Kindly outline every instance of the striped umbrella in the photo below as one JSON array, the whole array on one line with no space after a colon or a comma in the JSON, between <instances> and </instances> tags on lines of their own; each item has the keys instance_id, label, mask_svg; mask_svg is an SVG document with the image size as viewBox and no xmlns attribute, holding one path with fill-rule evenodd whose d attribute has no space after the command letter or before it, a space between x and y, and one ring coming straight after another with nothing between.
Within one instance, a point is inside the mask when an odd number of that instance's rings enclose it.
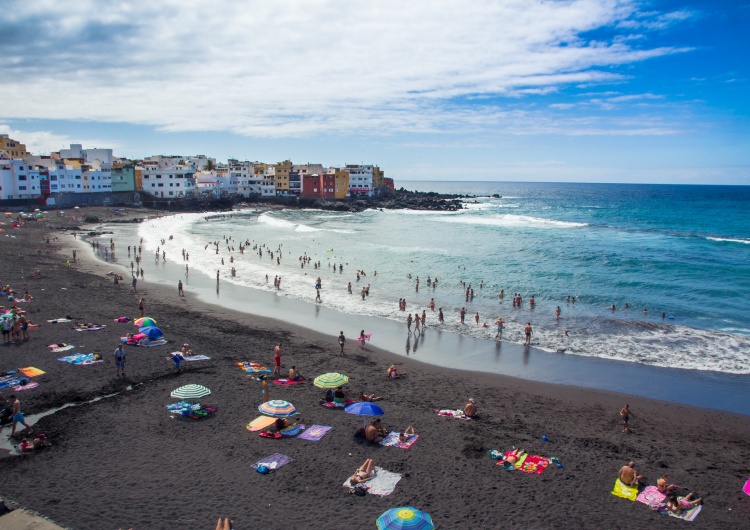
<instances>
[{"instance_id":1,"label":"striped umbrella","mask_svg":"<svg viewBox=\"0 0 750 530\"><path fill-rule=\"evenodd\" d=\"M378 530L431 530L435 528L430 515L415 508L407 506L408 507L399 507L390 509L383 513L376 521Z\"/></svg>"},{"instance_id":2,"label":"striped umbrella","mask_svg":"<svg viewBox=\"0 0 750 530\"><path fill-rule=\"evenodd\" d=\"M134 325L138 327L143 327L156 326L157 321L154 319L150 317L141 317L139 318L134 320Z\"/></svg>"},{"instance_id":3,"label":"striped umbrella","mask_svg":"<svg viewBox=\"0 0 750 530\"><path fill-rule=\"evenodd\" d=\"M327 373L319 376L314 379L314 385L320 388L336 388L345 384L349 381L348 376L338 373Z\"/></svg>"},{"instance_id":4,"label":"striped umbrella","mask_svg":"<svg viewBox=\"0 0 750 530\"><path fill-rule=\"evenodd\" d=\"M278 417L288 417L297 413L296 409L290 402L282 400L271 400L260 405L258 408L261 413L271 416Z\"/></svg>"},{"instance_id":5,"label":"striped umbrella","mask_svg":"<svg viewBox=\"0 0 750 530\"><path fill-rule=\"evenodd\" d=\"M171 392L171 397L179 399L199 399L211 394L211 391L203 385L193 384L189 384L176 389Z\"/></svg>"}]
</instances>

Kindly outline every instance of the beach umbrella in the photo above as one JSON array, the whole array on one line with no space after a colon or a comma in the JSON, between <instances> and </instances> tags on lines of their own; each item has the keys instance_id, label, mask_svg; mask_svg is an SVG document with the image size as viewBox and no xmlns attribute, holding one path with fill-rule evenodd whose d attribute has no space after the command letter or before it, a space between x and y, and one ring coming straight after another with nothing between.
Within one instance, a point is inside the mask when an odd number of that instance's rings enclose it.
<instances>
[{"instance_id":1,"label":"beach umbrella","mask_svg":"<svg viewBox=\"0 0 750 530\"><path fill-rule=\"evenodd\" d=\"M279 417L288 417L297 413L296 409L290 402L283 400L272 400L259 405L258 410L262 413L270 416Z\"/></svg>"},{"instance_id":2,"label":"beach umbrella","mask_svg":"<svg viewBox=\"0 0 750 530\"><path fill-rule=\"evenodd\" d=\"M349 381L348 376L338 373L327 373L319 376L314 379L314 385L320 388L336 388L345 384Z\"/></svg>"},{"instance_id":3,"label":"beach umbrella","mask_svg":"<svg viewBox=\"0 0 750 530\"><path fill-rule=\"evenodd\" d=\"M74 209L80 209L80 207L79 206L75 206Z\"/></svg>"},{"instance_id":4,"label":"beach umbrella","mask_svg":"<svg viewBox=\"0 0 750 530\"><path fill-rule=\"evenodd\" d=\"M371 402L357 402L346 407L345 412L347 413L365 417L364 420L365 427L368 416L381 416L385 414L381 407Z\"/></svg>"},{"instance_id":5,"label":"beach umbrella","mask_svg":"<svg viewBox=\"0 0 750 530\"><path fill-rule=\"evenodd\" d=\"M138 330L147 336L150 340L154 340L159 339L163 337L163 333L158 327L154 326L145 326L147 327L142 327Z\"/></svg>"},{"instance_id":6,"label":"beach umbrella","mask_svg":"<svg viewBox=\"0 0 750 530\"><path fill-rule=\"evenodd\" d=\"M134 325L140 327L152 327L156 326L157 321L154 319L150 317L141 317L139 318L134 320Z\"/></svg>"},{"instance_id":7,"label":"beach umbrella","mask_svg":"<svg viewBox=\"0 0 750 530\"><path fill-rule=\"evenodd\" d=\"M408 506L406 507L399 507L390 509L385 512L376 520L377 528L381 530L431 530L435 528L432 519L430 515L413 507Z\"/></svg>"},{"instance_id":8,"label":"beach umbrella","mask_svg":"<svg viewBox=\"0 0 750 530\"><path fill-rule=\"evenodd\" d=\"M211 394L211 392L206 386L195 384L189 384L176 389L171 392L171 397L179 399L198 399Z\"/></svg>"}]
</instances>

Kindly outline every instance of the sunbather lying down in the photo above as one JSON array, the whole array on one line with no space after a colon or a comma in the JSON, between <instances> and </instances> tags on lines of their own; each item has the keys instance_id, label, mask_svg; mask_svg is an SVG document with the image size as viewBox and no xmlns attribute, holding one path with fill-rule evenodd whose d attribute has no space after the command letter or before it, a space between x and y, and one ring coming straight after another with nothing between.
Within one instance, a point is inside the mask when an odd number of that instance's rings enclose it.
<instances>
[{"instance_id":1,"label":"sunbather lying down","mask_svg":"<svg viewBox=\"0 0 750 530\"><path fill-rule=\"evenodd\" d=\"M702 505L702 498L693 499L693 493L689 493L685 498L678 498L675 492L671 492L667 494L665 501L667 509L672 512L677 514L690 509L701 503Z\"/></svg>"},{"instance_id":2,"label":"sunbather lying down","mask_svg":"<svg viewBox=\"0 0 750 530\"><path fill-rule=\"evenodd\" d=\"M405 431L400 433L399 436L399 441L402 442L406 442L408 439L416 434L413 427L410 424Z\"/></svg>"},{"instance_id":3,"label":"sunbather lying down","mask_svg":"<svg viewBox=\"0 0 750 530\"><path fill-rule=\"evenodd\" d=\"M350 479L350 484L353 485L364 482L370 480L376 476L375 467L374 463L372 459L367 459L362 466L357 469Z\"/></svg>"},{"instance_id":4,"label":"sunbather lying down","mask_svg":"<svg viewBox=\"0 0 750 530\"><path fill-rule=\"evenodd\" d=\"M501 463L507 465L511 466L515 466L526 451L523 449L515 449L506 455L504 459Z\"/></svg>"}]
</instances>

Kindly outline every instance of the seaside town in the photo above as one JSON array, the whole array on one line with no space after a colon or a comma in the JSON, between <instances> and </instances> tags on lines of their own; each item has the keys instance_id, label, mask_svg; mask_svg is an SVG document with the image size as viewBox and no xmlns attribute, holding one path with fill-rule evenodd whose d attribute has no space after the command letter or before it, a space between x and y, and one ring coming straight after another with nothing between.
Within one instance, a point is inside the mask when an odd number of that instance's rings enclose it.
<instances>
[{"instance_id":1,"label":"seaside town","mask_svg":"<svg viewBox=\"0 0 750 530\"><path fill-rule=\"evenodd\" d=\"M295 164L289 160L269 164L256 161L229 160L225 163L217 163L216 159L204 155L190 156L151 156L138 161L113 156L113 149L85 148L78 143L47 155L38 155L28 152L25 143L0 133L0 200L22 206L33 200L38 204L54 207L81 204L122 204L139 203L141 192L157 199L172 200L195 198L213 199L232 198L240 199L289 198L328 199L367 198L394 191L394 181L377 165L349 164L342 167L325 167L318 163Z\"/></svg>"}]
</instances>

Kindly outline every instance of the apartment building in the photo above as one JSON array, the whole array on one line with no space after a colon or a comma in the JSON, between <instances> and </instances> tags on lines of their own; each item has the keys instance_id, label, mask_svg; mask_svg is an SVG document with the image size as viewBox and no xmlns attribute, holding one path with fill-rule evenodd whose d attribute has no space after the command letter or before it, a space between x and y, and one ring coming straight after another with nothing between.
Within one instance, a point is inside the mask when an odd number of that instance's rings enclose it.
<instances>
[{"instance_id":1,"label":"apartment building","mask_svg":"<svg viewBox=\"0 0 750 530\"><path fill-rule=\"evenodd\" d=\"M138 168L141 174L140 180L143 191L160 198L175 198L192 196L196 188L195 171L192 166L184 165L161 165L156 161L142 161L142 166Z\"/></svg>"},{"instance_id":2,"label":"apartment building","mask_svg":"<svg viewBox=\"0 0 750 530\"><path fill-rule=\"evenodd\" d=\"M0 158L7 158L11 159L16 158L23 158L31 154L26 151L26 145L10 138L8 134L0 134Z\"/></svg>"},{"instance_id":3,"label":"apartment building","mask_svg":"<svg viewBox=\"0 0 750 530\"><path fill-rule=\"evenodd\" d=\"M345 168L349 174L349 194L352 196L371 196L373 191L373 178L374 166L370 165L346 165Z\"/></svg>"}]
</instances>

